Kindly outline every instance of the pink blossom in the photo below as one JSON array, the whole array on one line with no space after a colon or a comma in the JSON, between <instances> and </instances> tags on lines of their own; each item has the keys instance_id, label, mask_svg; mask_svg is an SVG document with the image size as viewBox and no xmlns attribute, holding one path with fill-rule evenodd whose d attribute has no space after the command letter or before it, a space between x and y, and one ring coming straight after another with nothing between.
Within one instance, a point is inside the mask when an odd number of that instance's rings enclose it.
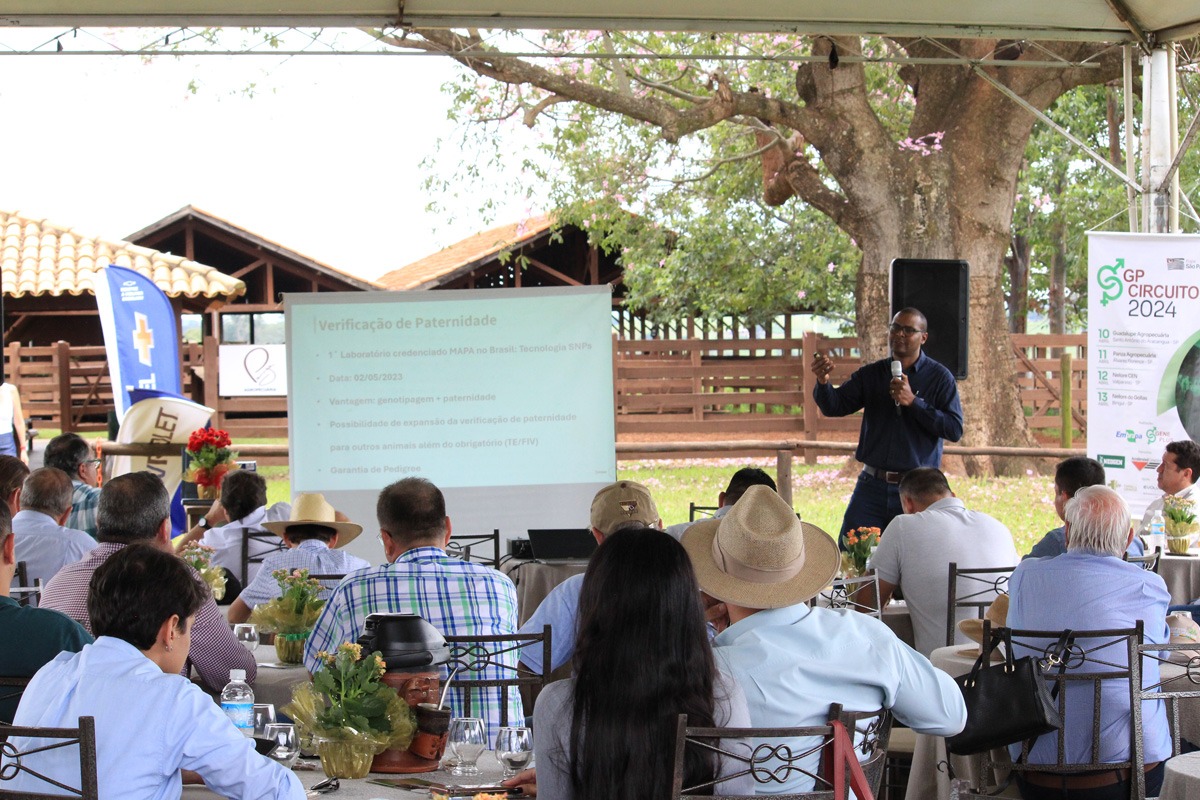
<instances>
[{"instance_id":1,"label":"pink blossom","mask_svg":"<svg viewBox=\"0 0 1200 800\"><path fill-rule=\"evenodd\" d=\"M827 265L827 272L832 273L836 271L836 264L830 261Z\"/></svg>"},{"instance_id":2,"label":"pink blossom","mask_svg":"<svg viewBox=\"0 0 1200 800\"><path fill-rule=\"evenodd\" d=\"M797 299L802 300L806 297L806 291L802 290L798 290L796 294Z\"/></svg>"}]
</instances>

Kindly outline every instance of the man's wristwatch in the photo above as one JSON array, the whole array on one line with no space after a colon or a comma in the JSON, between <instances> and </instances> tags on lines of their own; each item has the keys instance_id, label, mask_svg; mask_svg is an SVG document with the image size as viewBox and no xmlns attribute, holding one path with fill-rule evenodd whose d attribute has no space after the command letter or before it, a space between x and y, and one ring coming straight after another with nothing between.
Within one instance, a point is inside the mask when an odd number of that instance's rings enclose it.
<instances>
[{"instance_id":1,"label":"man's wristwatch","mask_svg":"<svg viewBox=\"0 0 1200 800\"><path fill-rule=\"evenodd\" d=\"M206 530L210 528L210 524L206 517L202 516L198 521L196 525L203 530Z\"/></svg>"}]
</instances>

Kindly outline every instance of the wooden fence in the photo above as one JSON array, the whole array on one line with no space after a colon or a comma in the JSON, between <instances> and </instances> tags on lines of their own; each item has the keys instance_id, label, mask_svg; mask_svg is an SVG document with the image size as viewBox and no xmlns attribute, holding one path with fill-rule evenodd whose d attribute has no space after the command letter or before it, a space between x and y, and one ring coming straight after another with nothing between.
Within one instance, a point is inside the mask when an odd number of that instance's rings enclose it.
<instances>
[{"instance_id":1,"label":"wooden fence","mask_svg":"<svg viewBox=\"0 0 1200 800\"><path fill-rule=\"evenodd\" d=\"M813 379L806 355L817 349L830 353L835 362L834 383L843 380L861 364L856 338L831 338L809 333L800 338L720 340L617 340L613 347L618 434L698 435L734 438L770 433L809 441L857 432L858 418L828 419L818 413L811 398ZM21 391L26 415L45 427L74 431L103 431L114 404L103 347L73 347L61 341L50 347L25 347L14 343L5 348L7 376ZM1062 401L1068 398L1072 438L1086 434L1086 335L1011 335L1016 364L1014 374L1031 427L1041 440L1070 445L1062 435ZM217 344L210 337L202 345L184 345L184 394L217 410L214 425L227 429L236 437L281 438L287 436L286 398L221 398L216 385ZM1069 355L1067 382L1062 381L1063 354Z\"/></svg>"}]
</instances>

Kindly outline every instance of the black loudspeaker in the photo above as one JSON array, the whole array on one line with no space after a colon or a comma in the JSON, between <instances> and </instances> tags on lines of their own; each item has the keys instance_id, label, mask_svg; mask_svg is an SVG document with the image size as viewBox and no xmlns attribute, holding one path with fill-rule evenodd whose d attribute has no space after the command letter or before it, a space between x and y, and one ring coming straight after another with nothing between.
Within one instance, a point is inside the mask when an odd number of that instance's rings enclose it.
<instances>
[{"instance_id":1,"label":"black loudspeaker","mask_svg":"<svg viewBox=\"0 0 1200 800\"><path fill-rule=\"evenodd\" d=\"M969 302L969 264L962 260L916 259L893 259L891 267L891 306L892 316L901 309L911 307L921 310L928 322L929 337L922 349L927 355L945 366L959 381L967 377Z\"/></svg>"}]
</instances>

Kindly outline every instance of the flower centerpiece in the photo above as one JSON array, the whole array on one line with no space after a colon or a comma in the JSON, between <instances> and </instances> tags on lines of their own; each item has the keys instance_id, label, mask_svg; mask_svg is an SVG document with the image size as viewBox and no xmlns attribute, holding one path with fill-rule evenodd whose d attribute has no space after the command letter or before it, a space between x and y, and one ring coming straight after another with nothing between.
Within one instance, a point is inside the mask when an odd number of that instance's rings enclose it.
<instances>
[{"instance_id":1,"label":"flower centerpiece","mask_svg":"<svg viewBox=\"0 0 1200 800\"><path fill-rule=\"evenodd\" d=\"M1196 533L1200 527L1197 523L1193 499L1169 495L1164 498L1164 506L1163 510L1168 549L1173 553L1186 553L1191 546Z\"/></svg>"},{"instance_id":2,"label":"flower centerpiece","mask_svg":"<svg viewBox=\"0 0 1200 800\"><path fill-rule=\"evenodd\" d=\"M236 454L230 449L231 441L229 434L223 430L208 428L193 430L186 448L192 463L184 479L197 485L199 495L210 500L219 497L222 479L226 473L235 468L234 461Z\"/></svg>"},{"instance_id":3,"label":"flower centerpiece","mask_svg":"<svg viewBox=\"0 0 1200 800\"><path fill-rule=\"evenodd\" d=\"M386 665L378 652L363 657L361 644L342 643L334 653L320 652L318 657L322 663L311 683L302 683L293 689L292 701L280 710L294 720L302 740L314 741L325 772L331 777L355 778L366 776L375 755L390 747L404 749L408 747L416 731L416 723L413 711L394 689L381 681Z\"/></svg>"},{"instance_id":4,"label":"flower centerpiece","mask_svg":"<svg viewBox=\"0 0 1200 800\"><path fill-rule=\"evenodd\" d=\"M881 530L877 527L860 527L846 532L846 548L842 556L842 572L845 577L861 577L867 572L867 562L873 550L877 545L881 536Z\"/></svg>"},{"instance_id":5,"label":"flower centerpiece","mask_svg":"<svg viewBox=\"0 0 1200 800\"><path fill-rule=\"evenodd\" d=\"M224 597L226 586L226 577L223 569L212 564L212 559L216 549L193 541L180 551L178 556L200 573L201 577L210 588L214 599L219 600Z\"/></svg>"},{"instance_id":6,"label":"flower centerpiece","mask_svg":"<svg viewBox=\"0 0 1200 800\"><path fill-rule=\"evenodd\" d=\"M324 601L318 598L323 588L317 579L310 577L307 569L293 570L280 569L272 572L272 577L277 581L280 591L280 596L255 607L250 618L261 630L274 633L277 656L282 663L301 663L305 643L324 605Z\"/></svg>"}]
</instances>

